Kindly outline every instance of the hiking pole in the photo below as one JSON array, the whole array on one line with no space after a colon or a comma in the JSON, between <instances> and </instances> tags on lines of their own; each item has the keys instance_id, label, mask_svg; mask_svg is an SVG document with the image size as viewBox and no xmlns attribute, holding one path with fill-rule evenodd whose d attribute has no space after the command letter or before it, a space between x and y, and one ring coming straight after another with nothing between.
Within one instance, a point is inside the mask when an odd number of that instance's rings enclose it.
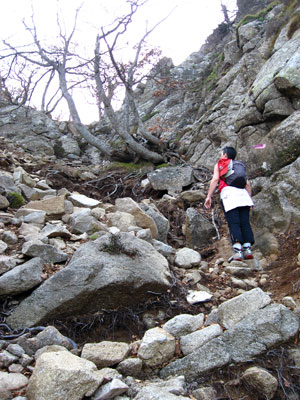
<instances>
[{"instance_id":1,"label":"hiking pole","mask_svg":"<svg viewBox=\"0 0 300 400\"><path fill-rule=\"evenodd\" d=\"M218 240L220 240L220 235L217 227L215 222L214 215L214 209L212 209L211 218L212 218L212 222L217 233Z\"/></svg>"}]
</instances>

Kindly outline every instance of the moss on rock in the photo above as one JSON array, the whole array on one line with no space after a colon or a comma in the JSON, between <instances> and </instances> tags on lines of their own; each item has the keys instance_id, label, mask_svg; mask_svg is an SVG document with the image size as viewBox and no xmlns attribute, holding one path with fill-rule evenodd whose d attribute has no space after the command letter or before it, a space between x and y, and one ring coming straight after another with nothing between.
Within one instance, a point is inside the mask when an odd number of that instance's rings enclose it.
<instances>
[{"instance_id":1,"label":"moss on rock","mask_svg":"<svg viewBox=\"0 0 300 400\"><path fill-rule=\"evenodd\" d=\"M25 200L23 196L20 194L16 192L9 192L7 196L7 198L10 204L10 207L15 209L19 208L25 204Z\"/></svg>"}]
</instances>

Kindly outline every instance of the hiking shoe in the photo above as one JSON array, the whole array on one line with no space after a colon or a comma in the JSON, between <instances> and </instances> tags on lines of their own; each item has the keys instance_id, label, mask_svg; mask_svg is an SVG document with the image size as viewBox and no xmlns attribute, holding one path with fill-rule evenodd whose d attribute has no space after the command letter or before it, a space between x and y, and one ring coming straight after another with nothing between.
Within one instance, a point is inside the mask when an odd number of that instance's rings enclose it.
<instances>
[{"instance_id":1,"label":"hiking shoe","mask_svg":"<svg viewBox=\"0 0 300 400\"><path fill-rule=\"evenodd\" d=\"M243 255L242 251L235 251L233 256L230 257L227 262L229 263L233 261L242 261L243 259Z\"/></svg>"},{"instance_id":2,"label":"hiking shoe","mask_svg":"<svg viewBox=\"0 0 300 400\"><path fill-rule=\"evenodd\" d=\"M243 252L240 250L238 250L234 249L234 253L232 257L232 261L242 261L243 259Z\"/></svg>"},{"instance_id":3,"label":"hiking shoe","mask_svg":"<svg viewBox=\"0 0 300 400\"><path fill-rule=\"evenodd\" d=\"M244 259L249 260L249 259L253 259L253 256L252 251L250 246L248 247L243 247L242 251Z\"/></svg>"},{"instance_id":4,"label":"hiking shoe","mask_svg":"<svg viewBox=\"0 0 300 400\"><path fill-rule=\"evenodd\" d=\"M231 261L242 261L243 259L242 245L241 244L237 242L238 243L234 243L233 246L234 253L232 257L231 256Z\"/></svg>"}]
</instances>

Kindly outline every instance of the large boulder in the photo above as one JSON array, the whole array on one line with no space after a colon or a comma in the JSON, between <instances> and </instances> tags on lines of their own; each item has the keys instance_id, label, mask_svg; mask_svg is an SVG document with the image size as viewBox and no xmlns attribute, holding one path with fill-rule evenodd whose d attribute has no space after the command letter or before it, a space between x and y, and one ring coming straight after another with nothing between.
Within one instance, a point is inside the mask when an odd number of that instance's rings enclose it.
<instances>
[{"instance_id":1,"label":"large boulder","mask_svg":"<svg viewBox=\"0 0 300 400\"><path fill-rule=\"evenodd\" d=\"M170 228L170 224L168 219L162 215L155 205L151 204L151 205L145 203L141 203L140 206L143 211L155 221L158 233L157 239L162 242L167 243L167 236Z\"/></svg>"},{"instance_id":2,"label":"large boulder","mask_svg":"<svg viewBox=\"0 0 300 400\"><path fill-rule=\"evenodd\" d=\"M247 315L248 315L257 310L262 308L271 303L271 299L269 295L265 293L259 288L256 288L251 290L233 298L222 303L218 308L218 316L221 323L227 329L233 326Z\"/></svg>"},{"instance_id":3,"label":"large boulder","mask_svg":"<svg viewBox=\"0 0 300 400\"><path fill-rule=\"evenodd\" d=\"M299 330L299 318L292 312L282 305L274 304L258 310L247 316L219 337L213 339L186 356L171 363L162 369L160 374L162 378L174 375L184 375L187 381L192 381L212 370L223 367L232 362L246 362L263 353L269 349L282 343L287 342L296 336Z\"/></svg>"},{"instance_id":4,"label":"large boulder","mask_svg":"<svg viewBox=\"0 0 300 400\"><path fill-rule=\"evenodd\" d=\"M92 395L102 382L103 379L95 364L87 360L83 359L65 351L60 351L56 352L50 352L44 353L38 358L32 375L30 378L27 390L27 395L30 400L55 400L59 399L78 400L82 399L85 395L89 396Z\"/></svg>"},{"instance_id":5,"label":"large boulder","mask_svg":"<svg viewBox=\"0 0 300 400\"><path fill-rule=\"evenodd\" d=\"M156 190L166 190L169 194L173 194L180 193L183 187L190 185L193 181L193 169L188 166L186 167L166 167L158 169L148 174L148 178L152 186Z\"/></svg>"},{"instance_id":6,"label":"large boulder","mask_svg":"<svg viewBox=\"0 0 300 400\"><path fill-rule=\"evenodd\" d=\"M40 257L36 257L22 264L17 266L4 274L0 278L0 297L2 296L15 295L20 293L25 292L35 287L40 284L43 280L42 276L43 274L43 261Z\"/></svg>"},{"instance_id":7,"label":"large boulder","mask_svg":"<svg viewBox=\"0 0 300 400\"><path fill-rule=\"evenodd\" d=\"M198 248L206 244L216 235L216 230L211 222L205 218L194 208L188 208L186 212L185 228L186 242L186 246L193 248Z\"/></svg>"},{"instance_id":8,"label":"large boulder","mask_svg":"<svg viewBox=\"0 0 300 400\"><path fill-rule=\"evenodd\" d=\"M69 134L61 136L58 140L57 139L55 150L56 150L57 156L62 155L66 156L70 155L74 156L80 156L81 151L78 142L74 136L74 135Z\"/></svg>"},{"instance_id":9,"label":"large boulder","mask_svg":"<svg viewBox=\"0 0 300 400\"><path fill-rule=\"evenodd\" d=\"M7 320L8 324L14 328L29 327L51 319L64 317L79 314L86 314L98 311L102 308L110 309L122 306L127 306L146 301L152 292L165 292L170 286L170 273L167 260L150 244L127 233L121 233L117 235L107 234L94 241L83 244L74 254L69 264L46 281L17 307Z\"/></svg>"}]
</instances>

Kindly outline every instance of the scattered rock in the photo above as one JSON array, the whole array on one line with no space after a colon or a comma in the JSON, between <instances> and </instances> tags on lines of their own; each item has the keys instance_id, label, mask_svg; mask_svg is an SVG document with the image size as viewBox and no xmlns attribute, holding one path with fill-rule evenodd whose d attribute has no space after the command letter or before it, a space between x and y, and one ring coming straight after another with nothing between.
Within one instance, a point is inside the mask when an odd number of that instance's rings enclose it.
<instances>
[{"instance_id":1,"label":"scattered rock","mask_svg":"<svg viewBox=\"0 0 300 400\"><path fill-rule=\"evenodd\" d=\"M214 296L206 291L189 291L189 292L186 298L189 304L195 304L205 302L211 300L211 298Z\"/></svg>"},{"instance_id":2,"label":"scattered rock","mask_svg":"<svg viewBox=\"0 0 300 400\"><path fill-rule=\"evenodd\" d=\"M169 333L163 329L159 328L148 329L145 334L141 342L140 347L138 351L138 355L143 361L147 366L154 367L159 366L163 363L168 361L174 356L175 350L175 338Z\"/></svg>"},{"instance_id":3,"label":"scattered rock","mask_svg":"<svg viewBox=\"0 0 300 400\"><path fill-rule=\"evenodd\" d=\"M113 366L119 363L125 359L129 353L129 345L125 343L103 341L99 343L88 343L84 345L82 350L81 357L88 360L93 362L98 368L101 368Z\"/></svg>"},{"instance_id":4,"label":"scattered rock","mask_svg":"<svg viewBox=\"0 0 300 400\"><path fill-rule=\"evenodd\" d=\"M259 288L255 288L241 295L222 303L218 309L218 313L219 319L222 325L226 327L227 329L233 326L247 315L271 303L271 298L266 294Z\"/></svg>"},{"instance_id":5,"label":"scattered rock","mask_svg":"<svg viewBox=\"0 0 300 400\"><path fill-rule=\"evenodd\" d=\"M163 329L167 331L175 337L178 338L193 332L200 328L203 324L204 320L204 314L201 313L197 315L181 314L176 316L168 321L163 325Z\"/></svg>"},{"instance_id":6,"label":"scattered rock","mask_svg":"<svg viewBox=\"0 0 300 400\"><path fill-rule=\"evenodd\" d=\"M103 379L97 370L97 367L92 362L85 360L65 351L51 352L44 353L37 359L33 374L30 378L27 390L27 396L33 400L54 400L66 398L69 400L80 400L85 396L91 396L102 382ZM72 380L69 379L72 375Z\"/></svg>"},{"instance_id":7,"label":"scattered rock","mask_svg":"<svg viewBox=\"0 0 300 400\"><path fill-rule=\"evenodd\" d=\"M243 381L244 380L254 389L262 396L264 396L269 399L272 399L274 396L278 386L278 382L276 378L266 370L262 368L255 367L247 368L242 377Z\"/></svg>"},{"instance_id":8,"label":"scattered rock","mask_svg":"<svg viewBox=\"0 0 300 400\"><path fill-rule=\"evenodd\" d=\"M195 265L199 265L201 261L201 255L196 251L186 247L177 251L175 255L175 263L178 267L183 268L191 268L195 266Z\"/></svg>"}]
</instances>

